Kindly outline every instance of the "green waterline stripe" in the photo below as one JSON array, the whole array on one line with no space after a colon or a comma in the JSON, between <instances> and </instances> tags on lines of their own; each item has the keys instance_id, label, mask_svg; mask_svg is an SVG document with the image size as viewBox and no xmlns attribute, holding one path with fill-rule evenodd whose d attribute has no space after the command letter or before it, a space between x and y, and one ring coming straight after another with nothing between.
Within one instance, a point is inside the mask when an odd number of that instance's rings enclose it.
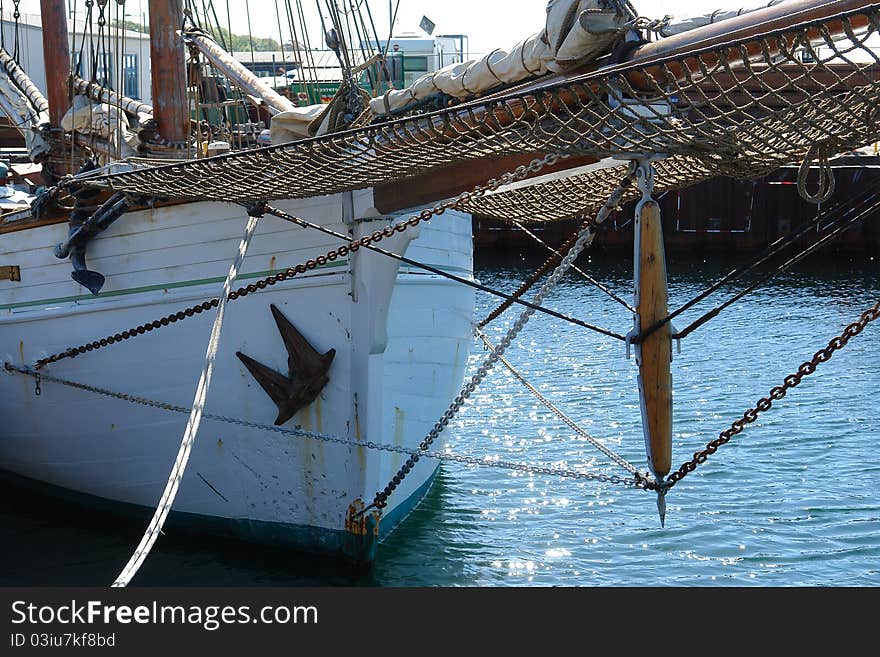
<instances>
[{"instance_id":1,"label":"green waterline stripe","mask_svg":"<svg viewBox=\"0 0 880 657\"><path fill-rule=\"evenodd\" d=\"M186 281L177 283L154 285L100 293L96 295L88 294L0 305L0 310L8 310L27 307L67 303L95 299L109 298L156 291L192 287L204 285L221 283L225 281L225 277L210 278ZM239 275L236 280L260 279L286 271L286 269L278 269ZM348 266L347 260L320 266L315 269L327 269Z\"/></svg>"},{"instance_id":2,"label":"green waterline stripe","mask_svg":"<svg viewBox=\"0 0 880 657\"><path fill-rule=\"evenodd\" d=\"M29 307L60 304L81 301L130 295L158 291L221 283L225 281L225 277L216 277L161 285L163 284L100 293L96 295L89 294L0 305L0 311ZM278 269L239 275L236 280L248 280L258 278L265 278L288 270ZM318 266L316 270L347 267L348 261L342 261ZM470 275L470 271L463 268L453 267L446 267L445 270L452 271L457 271ZM401 273L413 273L421 270L401 271Z\"/></svg>"}]
</instances>

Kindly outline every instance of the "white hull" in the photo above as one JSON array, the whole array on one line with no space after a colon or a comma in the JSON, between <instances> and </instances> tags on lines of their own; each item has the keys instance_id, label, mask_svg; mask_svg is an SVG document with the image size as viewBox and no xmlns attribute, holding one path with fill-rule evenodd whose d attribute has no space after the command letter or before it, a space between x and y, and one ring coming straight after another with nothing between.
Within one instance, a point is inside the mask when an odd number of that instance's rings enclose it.
<instances>
[{"instance_id":1,"label":"white hull","mask_svg":"<svg viewBox=\"0 0 880 657\"><path fill-rule=\"evenodd\" d=\"M416 447L455 395L462 381L469 350L474 290L363 250L353 256L229 303L205 412L271 426L278 412L274 404L235 355L238 350L286 375L288 356L268 306L276 305L319 352L336 349L327 384L316 401L285 425L350 439ZM88 246L88 265L108 278L98 298L70 279L71 263L54 258L51 247L67 237L66 223L0 235L0 263L20 265L22 282L0 281L0 360L31 367L39 358L137 326L217 296L244 229L246 213L234 205L199 203L128 214ZM357 499L370 503L403 463L404 455L279 434L204 418L174 510L212 519L252 539L293 542L307 549L346 553L345 518ZM0 469L78 493L146 507L155 507L176 454L187 416L46 382L37 398L32 377L0 373ZM48 375L189 408L204 357L213 311L45 368ZM236 288L339 247L342 242L266 215L260 221ZM470 217L451 212L380 246L469 278L473 274ZM388 219L362 223L351 219L370 214L371 192L280 204L294 214L356 237L388 224ZM422 460L390 499L376 535L384 536L427 488L436 466ZM368 559L373 536L347 556Z\"/></svg>"}]
</instances>

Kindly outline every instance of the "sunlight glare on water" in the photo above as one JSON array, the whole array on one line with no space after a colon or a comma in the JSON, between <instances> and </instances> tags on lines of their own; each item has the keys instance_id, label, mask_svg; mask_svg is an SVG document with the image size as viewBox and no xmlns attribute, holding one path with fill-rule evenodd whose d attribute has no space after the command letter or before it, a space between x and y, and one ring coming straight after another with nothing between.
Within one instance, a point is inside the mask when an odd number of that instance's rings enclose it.
<instances>
[{"instance_id":1,"label":"sunlight glare on water","mask_svg":"<svg viewBox=\"0 0 880 657\"><path fill-rule=\"evenodd\" d=\"M418 510L381 547L371 574L355 579L338 565L281 550L201 537L163 536L135 583L142 586L226 585L531 586L880 586L880 504L877 435L880 424L880 325L878 321L669 493L666 529L660 529L654 494L604 483L444 463L436 483ZM876 265L858 267L813 257L802 269L778 278L687 338L675 360L674 467L708 442L880 298L880 279ZM507 353L512 365L582 427L644 471L645 461L634 361L626 361L624 344L553 318L537 314ZM16 490L0 496L0 533L4 546L0 583L39 585L108 585L143 531L143 522L126 522L81 509L65 510ZM554 417L501 365L489 375L448 431L449 448L458 453L561 468L627 474ZM627 310L571 274L545 302L550 307L624 334L632 324ZM682 303L730 268L719 264L696 262L670 266L671 306ZM514 266L480 265L476 273L481 282L502 290L515 290L537 262ZM632 295L631 271L626 264L587 263L592 274L626 299ZM496 344L517 316L511 310L486 329ZM675 322L680 329L718 300L714 298ZM487 315L496 300L480 295L478 317ZM475 344L470 362L473 369L486 354Z\"/></svg>"},{"instance_id":2,"label":"sunlight glare on water","mask_svg":"<svg viewBox=\"0 0 880 657\"><path fill-rule=\"evenodd\" d=\"M875 483L880 466L875 443L880 416L876 400L880 394L880 327L874 325L669 493L666 529L659 528L654 494L607 484L458 466L444 466L438 485L404 530L388 539L374 577L381 584L502 585L880 585L880 498ZM814 264L779 278L688 337L675 359L674 467L705 445L879 298L878 272L834 263L817 272ZM539 314L507 353L510 361L543 393L588 431L644 471L645 461L634 361L626 361L622 343ZM587 468L626 476L625 472L568 429L499 364L479 390L451 433L450 446L455 452L572 469ZM631 325L627 310L571 274L545 305L625 334ZM671 308L686 301L727 269L700 262L670 267ZM476 272L483 283L505 290L515 289L525 274L522 270L489 265ZM621 296L631 297L631 273L623 266L595 265L592 272ZM680 329L736 288L730 287L675 322ZM488 327L487 332L496 344L516 317L512 311ZM483 297L478 314L482 317L495 305ZM470 364L485 356L476 348Z\"/></svg>"}]
</instances>

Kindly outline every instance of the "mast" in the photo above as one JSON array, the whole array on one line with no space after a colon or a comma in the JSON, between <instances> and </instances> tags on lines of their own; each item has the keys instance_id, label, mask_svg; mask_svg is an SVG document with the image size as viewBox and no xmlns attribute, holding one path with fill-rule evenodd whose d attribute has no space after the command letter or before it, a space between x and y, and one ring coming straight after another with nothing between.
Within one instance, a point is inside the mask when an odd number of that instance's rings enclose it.
<instances>
[{"instance_id":1,"label":"mast","mask_svg":"<svg viewBox=\"0 0 880 657\"><path fill-rule=\"evenodd\" d=\"M70 106L68 87L70 71L70 51L68 37L67 13L65 0L41 0L41 10L43 33L43 50L46 74L50 124L54 128L59 127L62 119Z\"/></svg>"},{"instance_id":2,"label":"mast","mask_svg":"<svg viewBox=\"0 0 880 657\"><path fill-rule=\"evenodd\" d=\"M182 28L183 13L181 0L149 0L151 66L153 107L160 134L168 141L180 143L188 140L190 123L186 92L185 51L182 38L177 33Z\"/></svg>"}]
</instances>

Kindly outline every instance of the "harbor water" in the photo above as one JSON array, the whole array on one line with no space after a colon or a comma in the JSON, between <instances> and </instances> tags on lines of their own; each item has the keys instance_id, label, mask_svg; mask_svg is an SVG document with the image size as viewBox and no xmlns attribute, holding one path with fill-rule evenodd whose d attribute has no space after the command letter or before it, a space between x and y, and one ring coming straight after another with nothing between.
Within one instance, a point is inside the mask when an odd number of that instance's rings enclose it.
<instances>
[{"instance_id":1,"label":"harbor water","mask_svg":"<svg viewBox=\"0 0 880 657\"><path fill-rule=\"evenodd\" d=\"M134 583L138 585L204 586L339 585L395 586L880 586L880 404L880 321L870 327L669 493L666 528L659 527L654 494L612 484L444 463L430 493L408 522L379 547L378 561L369 574L353 575L322 559L237 542L175 534L163 536ZM675 358L674 464L687 460L880 298L880 265L827 259L820 256L781 276L732 307L687 338ZM634 361L627 361L623 343L539 313L531 321L506 356L527 379L587 431L645 470ZM0 528L5 558L0 561L0 585L109 585L143 532L143 522L105 515L3 484L0 500ZM541 405L505 368L497 366L449 431L448 449L456 453L559 468L627 475ZM631 328L631 317L626 309L572 273L545 302L551 308L624 334ZM697 259L670 264L671 307L681 304L731 268L733 263ZM512 292L540 259L477 263L477 276L485 285ZM631 265L620 260L582 261L583 266L620 296L632 297ZM732 284L676 321L678 329L740 288ZM497 343L518 314L515 308L487 327L487 334ZM478 298L479 319L495 307L497 299L481 294ZM474 344L472 366L486 355Z\"/></svg>"}]
</instances>

